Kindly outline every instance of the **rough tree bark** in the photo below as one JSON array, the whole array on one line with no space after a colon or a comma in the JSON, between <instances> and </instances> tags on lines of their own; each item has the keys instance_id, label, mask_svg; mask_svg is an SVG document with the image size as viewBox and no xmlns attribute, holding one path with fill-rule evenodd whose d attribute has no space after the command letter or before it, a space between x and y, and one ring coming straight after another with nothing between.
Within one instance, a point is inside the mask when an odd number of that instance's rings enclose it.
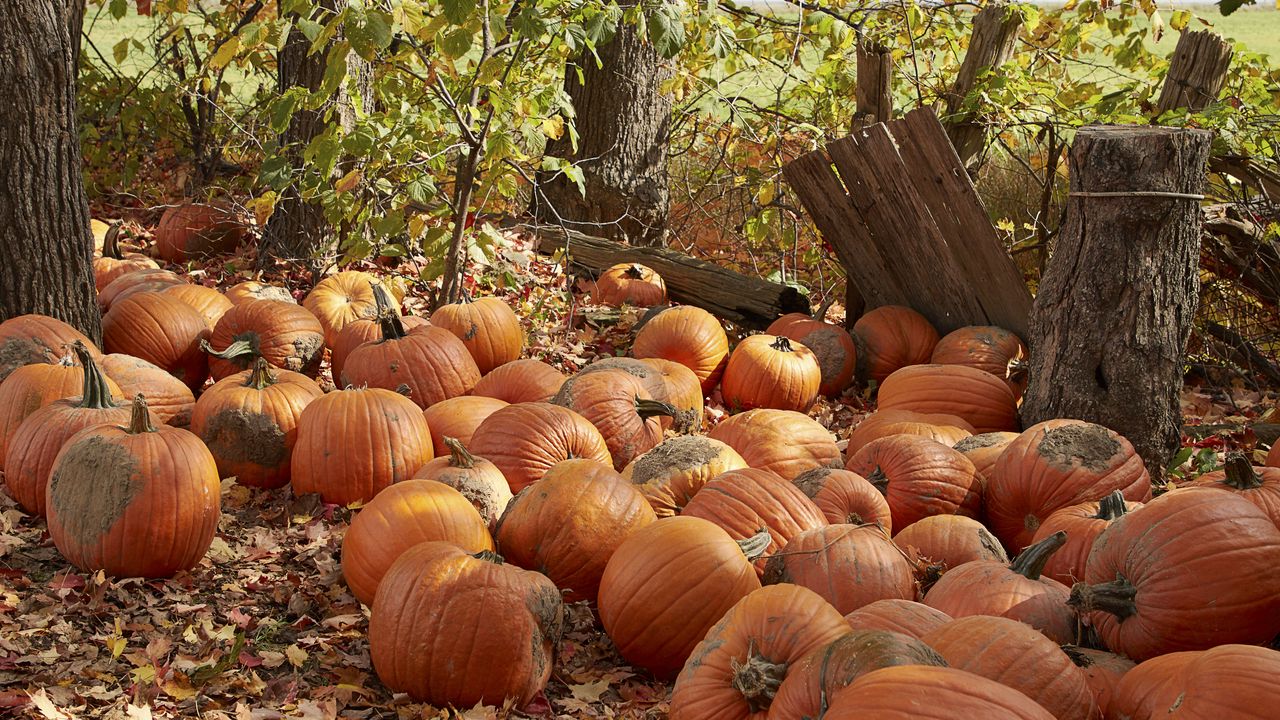
<instances>
[{"instance_id":1,"label":"rough tree bark","mask_svg":"<svg viewBox=\"0 0 1280 720\"><path fill-rule=\"evenodd\" d=\"M656 247L665 243L669 199L667 149L672 100L659 89L672 72L648 41L638 33L634 25L622 23L611 42L597 48L600 66L588 54L580 59L582 83L574 66L566 67L565 89L575 108L575 126L579 134L578 152L574 154L567 134L547 145L546 154L574 161L585 173L585 198L573 181L543 172L530 209L541 220L595 235Z\"/></svg>"},{"instance_id":2,"label":"rough tree bark","mask_svg":"<svg viewBox=\"0 0 1280 720\"><path fill-rule=\"evenodd\" d=\"M97 341L101 335L92 279L93 242L89 224L89 210L83 184L75 95L75 56L79 35L71 38L68 14L78 14L77 2L45 3L34 3L20 11L0 12L0 131L0 275L0 320L27 313L42 313L63 319Z\"/></svg>"},{"instance_id":3,"label":"rough tree bark","mask_svg":"<svg viewBox=\"0 0 1280 720\"><path fill-rule=\"evenodd\" d=\"M1179 404L1184 352L1198 301L1201 218L1197 196L1202 190L1212 134L1206 131L1134 126L1105 126L1080 129L1069 157L1070 192L1066 219L1036 296L1030 323L1031 381L1022 406L1024 425L1062 416L1096 422L1121 433L1132 442L1154 477L1161 477L1178 446L1181 423Z\"/></svg>"},{"instance_id":4,"label":"rough tree bark","mask_svg":"<svg viewBox=\"0 0 1280 720\"><path fill-rule=\"evenodd\" d=\"M975 17L969 46L956 79L945 98L945 124L953 145L963 164L970 166L983 150L986 127L965 106L968 97L977 84L979 76L985 71L997 69L1008 61L1013 55L1022 20L1020 13L1010 13L1010 7L1001 2L984 7Z\"/></svg>"}]
</instances>

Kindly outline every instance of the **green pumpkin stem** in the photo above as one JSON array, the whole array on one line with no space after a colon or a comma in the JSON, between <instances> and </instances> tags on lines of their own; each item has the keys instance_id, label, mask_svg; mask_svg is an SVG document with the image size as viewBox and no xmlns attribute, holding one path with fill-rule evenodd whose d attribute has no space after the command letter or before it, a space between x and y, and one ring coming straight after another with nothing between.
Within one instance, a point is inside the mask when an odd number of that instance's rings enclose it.
<instances>
[{"instance_id":1,"label":"green pumpkin stem","mask_svg":"<svg viewBox=\"0 0 1280 720\"><path fill-rule=\"evenodd\" d=\"M737 541L738 544L747 559L753 561L761 557L768 548L773 542L772 536L766 528L760 528L757 533L749 538Z\"/></svg>"},{"instance_id":2,"label":"green pumpkin stem","mask_svg":"<svg viewBox=\"0 0 1280 720\"><path fill-rule=\"evenodd\" d=\"M81 340L76 340L72 346L72 350L83 368L84 372L81 399L78 407L90 409L108 409L118 406L112 397L110 388L106 383L106 378L94 360L86 345Z\"/></svg>"},{"instance_id":3,"label":"green pumpkin stem","mask_svg":"<svg viewBox=\"0 0 1280 720\"><path fill-rule=\"evenodd\" d=\"M450 451L450 458L449 463L450 467L469 469L474 468L476 459L457 438L446 436L442 439Z\"/></svg>"},{"instance_id":4,"label":"green pumpkin stem","mask_svg":"<svg viewBox=\"0 0 1280 720\"><path fill-rule=\"evenodd\" d=\"M1264 483L1260 475L1255 471L1251 462L1245 454L1237 452L1232 452L1227 455L1224 466L1225 476L1222 483L1236 490L1249 490L1263 487Z\"/></svg>"},{"instance_id":5,"label":"green pumpkin stem","mask_svg":"<svg viewBox=\"0 0 1280 720\"><path fill-rule=\"evenodd\" d=\"M252 358L260 356L255 342L250 340L237 340L232 342L223 351L216 351L207 340L201 339L200 344L201 349L207 354L224 360L235 361L247 358Z\"/></svg>"},{"instance_id":6,"label":"green pumpkin stem","mask_svg":"<svg viewBox=\"0 0 1280 720\"><path fill-rule=\"evenodd\" d=\"M1127 513L1125 498L1120 490L1116 490L1101 500L1099 504L1099 511L1094 517L1101 520L1113 521Z\"/></svg>"},{"instance_id":7,"label":"green pumpkin stem","mask_svg":"<svg viewBox=\"0 0 1280 720\"><path fill-rule=\"evenodd\" d=\"M787 664L773 662L758 653L753 639L749 644L746 660L741 662L735 658L731 658L731 684L745 699L752 713L762 713L768 709L786 675Z\"/></svg>"},{"instance_id":8,"label":"green pumpkin stem","mask_svg":"<svg viewBox=\"0 0 1280 720\"><path fill-rule=\"evenodd\" d=\"M245 387L251 387L257 390L261 391L277 382L276 378L271 372L271 367L264 357L258 356L255 360L252 371L245 383Z\"/></svg>"},{"instance_id":9,"label":"green pumpkin stem","mask_svg":"<svg viewBox=\"0 0 1280 720\"><path fill-rule=\"evenodd\" d=\"M774 341L770 345L770 347L781 352L794 352L789 338L780 335L776 337Z\"/></svg>"},{"instance_id":10,"label":"green pumpkin stem","mask_svg":"<svg viewBox=\"0 0 1280 720\"><path fill-rule=\"evenodd\" d=\"M1137 590L1124 576L1118 575L1115 581L1090 586L1086 583L1076 583L1072 588L1067 604L1076 610L1079 615L1093 611L1107 612L1122 620L1136 614L1137 610L1135 601Z\"/></svg>"},{"instance_id":11,"label":"green pumpkin stem","mask_svg":"<svg viewBox=\"0 0 1280 720\"><path fill-rule=\"evenodd\" d=\"M643 399L636 397L635 402L636 412L644 419L660 416L669 417L674 417L679 413L672 405L658 400L648 399Z\"/></svg>"},{"instance_id":12,"label":"green pumpkin stem","mask_svg":"<svg viewBox=\"0 0 1280 720\"><path fill-rule=\"evenodd\" d=\"M496 552L491 550L485 550L471 556L476 559L500 565L503 565L505 562L504 558Z\"/></svg>"},{"instance_id":13,"label":"green pumpkin stem","mask_svg":"<svg viewBox=\"0 0 1280 720\"><path fill-rule=\"evenodd\" d=\"M1049 558L1066 543L1067 535L1064 531L1059 531L1024 549L1010 565L1011 570L1031 580L1039 580Z\"/></svg>"},{"instance_id":14,"label":"green pumpkin stem","mask_svg":"<svg viewBox=\"0 0 1280 720\"><path fill-rule=\"evenodd\" d=\"M131 409L131 417L127 432L133 434L151 433L156 432L156 428L152 424L146 399L142 393L139 393L134 397Z\"/></svg>"}]
</instances>

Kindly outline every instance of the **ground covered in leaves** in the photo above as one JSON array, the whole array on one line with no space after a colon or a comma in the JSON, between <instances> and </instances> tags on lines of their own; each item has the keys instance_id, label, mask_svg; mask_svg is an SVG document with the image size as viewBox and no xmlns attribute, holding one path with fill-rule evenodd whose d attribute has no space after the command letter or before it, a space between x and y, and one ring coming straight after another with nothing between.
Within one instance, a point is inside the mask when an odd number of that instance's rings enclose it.
<instances>
[{"instance_id":1,"label":"ground covered in leaves","mask_svg":"<svg viewBox=\"0 0 1280 720\"><path fill-rule=\"evenodd\" d=\"M294 498L288 490L256 491L223 480L223 517L211 550L196 570L166 581L116 580L80 573L60 558L41 522L26 516L0 492L0 716L137 718L188 717L268 720L275 718L450 718L449 710L416 704L383 688L372 670L366 637L368 614L345 587L340 570L340 543L354 510L320 504L314 496ZM473 293L504 296L527 325L528 355L551 361L570 373L598 356L624 354L639 313L582 305L561 265L532 253L527 237L507 236L507 243L476 263L477 275L468 279ZM546 694L524 709L480 707L457 711L459 717L665 718L670 687L624 664L599 626L590 607L581 603L569 606L570 620ZM1264 420L1275 398L1243 386L1231 388L1187 388L1182 405L1189 422L1227 425ZM193 270L192 281L222 288L247 278L287 283L301 297L306 278L277 267L261 276L252 256ZM1192 442L1180 457L1180 473L1194 474L1215 464L1219 450L1256 444L1251 431L1226 430ZM821 401L812 414L842 439L869 408L862 395L854 391L835 401ZM707 407L709 425L724 417L723 406L714 394ZM424 298L414 290L405 304L410 312L425 313ZM413 258L379 271L414 275ZM136 239L146 239L143 226L127 228Z\"/></svg>"}]
</instances>

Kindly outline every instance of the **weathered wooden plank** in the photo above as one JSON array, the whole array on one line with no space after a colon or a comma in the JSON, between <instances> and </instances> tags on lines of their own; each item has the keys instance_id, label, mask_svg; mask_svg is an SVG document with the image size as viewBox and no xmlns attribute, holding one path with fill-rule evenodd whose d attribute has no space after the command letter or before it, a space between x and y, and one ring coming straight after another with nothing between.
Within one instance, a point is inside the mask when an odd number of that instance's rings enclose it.
<instances>
[{"instance_id":1,"label":"weathered wooden plank","mask_svg":"<svg viewBox=\"0 0 1280 720\"><path fill-rule=\"evenodd\" d=\"M1185 108L1194 112L1198 112L1217 100L1224 86L1233 52L1232 46L1210 30L1182 32L1174 52L1156 107L1158 114L1179 108Z\"/></svg>"},{"instance_id":2,"label":"weathered wooden plank","mask_svg":"<svg viewBox=\"0 0 1280 720\"><path fill-rule=\"evenodd\" d=\"M892 54L888 47L880 43L859 39L856 48L856 67L857 81L855 89L855 114L852 126L855 130L875 122L887 122L893 117L892 88ZM847 277L845 303L845 324L850 330L866 308L867 302L857 283Z\"/></svg>"},{"instance_id":3,"label":"weathered wooden plank","mask_svg":"<svg viewBox=\"0 0 1280 720\"><path fill-rule=\"evenodd\" d=\"M978 156L984 145L985 127L966 106L966 101L976 85L980 75L988 70L999 68L1013 56L1022 20L1021 13L1013 12L1005 3L994 3L983 8L975 17L968 48L955 81L946 95L946 129L961 161L966 166Z\"/></svg>"},{"instance_id":4,"label":"weathered wooden plank","mask_svg":"<svg viewBox=\"0 0 1280 720\"><path fill-rule=\"evenodd\" d=\"M524 227L537 235L539 253L551 255L566 248L572 264L596 273L618 263L637 262L652 268L662 276L671 299L705 309L717 316L751 329L762 329L782 314L793 312L809 313L810 305L806 297L793 287L770 282L733 271L710 262L692 257L667 248L635 247L551 226Z\"/></svg>"},{"instance_id":5,"label":"weathered wooden plank","mask_svg":"<svg viewBox=\"0 0 1280 720\"><path fill-rule=\"evenodd\" d=\"M1032 306L1032 297L1021 271L1005 249L990 220L975 187L932 109L927 107L910 111L902 120L893 122L890 127L904 158L907 173L939 228L955 262L959 267L967 289L977 299L987 323L999 326L1026 337L1028 317Z\"/></svg>"}]
</instances>

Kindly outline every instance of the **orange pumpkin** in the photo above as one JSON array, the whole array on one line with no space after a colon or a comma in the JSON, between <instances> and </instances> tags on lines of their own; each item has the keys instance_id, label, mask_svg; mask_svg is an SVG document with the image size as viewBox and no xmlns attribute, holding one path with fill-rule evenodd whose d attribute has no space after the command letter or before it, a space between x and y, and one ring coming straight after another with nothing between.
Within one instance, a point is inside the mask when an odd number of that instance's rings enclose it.
<instances>
[{"instance_id":1,"label":"orange pumpkin","mask_svg":"<svg viewBox=\"0 0 1280 720\"><path fill-rule=\"evenodd\" d=\"M108 352L125 354L140 358L162 368L184 382L193 392L202 387L209 374L209 362L200 345L210 333L203 317L189 306L177 299L156 292L146 292L131 296L115 304L103 318L104 344Z\"/></svg>"},{"instance_id":2,"label":"orange pumpkin","mask_svg":"<svg viewBox=\"0 0 1280 720\"><path fill-rule=\"evenodd\" d=\"M939 340L938 332L925 317L907 307L899 306L882 306L869 311L859 318L854 325L853 333L859 342L859 374L881 382L895 371L907 366L928 363Z\"/></svg>"},{"instance_id":3,"label":"orange pumpkin","mask_svg":"<svg viewBox=\"0 0 1280 720\"><path fill-rule=\"evenodd\" d=\"M155 252L158 257L170 262L180 264L199 257L230 253L249 237L249 227L241 215L225 205L197 203L186 203L168 207L162 216L154 234Z\"/></svg>"},{"instance_id":4,"label":"orange pumpkin","mask_svg":"<svg viewBox=\"0 0 1280 720\"><path fill-rule=\"evenodd\" d=\"M309 311L295 304L272 300L256 300L237 304L223 315L210 336L207 349L210 355L209 366L216 381L252 367L257 357L262 356L274 367L315 377L318 373L324 347L323 329L319 322Z\"/></svg>"},{"instance_id":5,"label":"orange pumpkin","mask_svg":"<svg viewBox=\"0 0 1280 720\"><path fill-rule=\"evenodd\" d=\"M1280 442L1276 442L1268 451L1265 461L1265 465L1269 467L1280 467ZM3 379L3 374L0 372L0 379Z\"/></svg>"},{"instance_id":6,"label":"orange pumpkin","mask_svg":"<svg viewBox=\"0 0 1280 720\"><path fill-rule=\"evenodd\" d=\"M139 292L158 292L188 283L185 279L173 272L157 268L134 271L120 276L104 287L98 294L98 304L103 313L107 312L115 303Z\"/></svg>"},{"instance_id":7,"label":"orange pumpkin","mask_svg":"<svg viewBox=\"0 0 1280 720\"><path fill-rule=\"evenodd\" d=\"M341 380L346 360L352 352L364 344L382 339L382 331L380 323L375 319L361 318L346 323L338 334L335 343L330 349L331 376L336 387L340 389L345 387ZM427 320L419 316L404 315L400 317L400 322L405 332L411 332L419 327L430 325Z\"/></svg>"},{"instance_id":8,"label":"orange pumpkin","mask_svg":"<svg viewBox=\"0 0 1280 720\"><path fill-rule=\"evenodd\" d=\"M184 283L165 287L160 292L183 302L199 313L204 320L211 333L223 315L235 305L216 289L189 283Z\"/></svg>"},{"instance_id":9,"label":"orange pumpkin","mask_svg":"<svg viewBox=\"0 0 1280 720\"><path fill-rule=\"evenodd\" d=\"M729 354L728 338L719 321L707 311L693 306L679 306L663 310L649 319L638 329L632 348L632 354L637 358L660 358L680 363L691 369L700 380L704 393L710 392L719 381Z\"/></svg>"},{"instance_id":10,"label":"orange pumpkin","mask_svg":"<svg viewBox=\"0 0 1280 720\"><path fill-rule=\"evenodd\" d=\"M93 267L94 273L95 291L100 292L117 277L138 270L159 268L157 263L151 258L141 253L135 252L123 253L118 245L119 231L119 224L108 229L103 239L102 255L94 260Z\"/></svg>"},{"instance_id":11,"label":"orange pumpkin","mask_svg":"<svg viewBox=\"0 0 1280 720\"><path fill-rule=\"evenodd\" d=\"M949 622L952 618L945 613L918 602L898 599L884 599L866 605L845 616L846 622L855 630L877 629L901 633L917 639L921 638L929 632Z\"/></svg>"},{"instance_id":12,"label":"orange pumpkin","mask_svg":"<svg viewBox=\"0 0 1280 720\"><path fill-rule=\"evenodd\" d=\"M1007 446L1018 437L1019 433L1007 432L994 432L977 434L960 440L952 447L962 453L972 461L985 482L990 476L996 462Z\"/></svg>"},{"instance_id":13,"label":"orange pumpkin","mask_svg":"<svg viewBox=\"0 0 1280 720\"><path fill-rule=\"evenodd\" d=\"M506 564L490 551L472 555L447 542L426 542L407 551L385 574L385 592L379 592L372 608L369 629L370 656L380 679L387 687L439 707L470 708L480 704L501 706L509 701L517 707L526 705L544 688L553 668L553 655L564 629L565 611L558 592L547 577ZM467 628L465 642L456 637L461 628Z\"/></svg>"},{"instance_id":14,"label":"orange pumpkin","mask_svg":"<svg viewBox=\"0 0 1280 720\"><path fill-rule=\"evenodd\" d=\"M679 432L697 432L703 427L704 399L700 382L692 370L678 363L659 358L647 358L639 361L656 370L665 387L663 393L654 395L655 399L668 403L678 412L670 422L662 418L664 428L673 427Z\"/></svg>"},{"instance_id":15,"label":"orange pumpkin","mask_svg":"<svg viewBox=\"0 0 1280 720\"><path fill-rule=\"evenodd\" d=\"M846 469L863 476L884 493L891 510L893 527L904 528L925 517L944 514L959 514L974 518L978 517L982 500L979 481L972 463L960 453L936 441L916 435L895 435L875 440L864 446L849 458Z\"/></svg>"},{"instance_id":16,"label":"orange pumpkin","mask_svg":"<svg viewBox=\"0 0 1280 720\"><path fill-rule=\"evenodd\" d=\"M318 385L305 375L283 370L272 371L265 358L258 357L253 369L219 380L196 401L190 429L203 440L215 459L221 477L235 477L238 483L253 487L276 488L289 484L293 448L296 441L298 420L305 408L323 394Z\"/></svg>"},{"instance_id":17,"label":"orange pumpkin","mask_svg":"<svg viewBox=\"0 0 1280 720\"><path fill-rule=\"evenodd\" d=\"M958 718L987 718L1005 720L1054 720L1053 715L1017 690L975 674L953 668L922 665L907 665L880 669L862 676L835 695L823 720L863 720L868 717L883 720L954 720Z\"/></svg>"},{"instance_id":18,"label":"orange pumpkin","mask_svg":"<svg viewBox=\"0 0 1280 720\"><path fill-rule=\"evenodd\" d=\"M1268 648L1239 644L1229 644L1198 652L1180 652L1164 655L1141 663L1123 675L1117 684L1108 709L1108 718L1179 718L1212 720L1218 718L1261 720L1274 717L1275 678L1280 669L1280 653Z\"/></svg>"},{"instance_id":19,"label":"orange pumpkin","mask_svg":"<svg viewBox=\"0 0 1280 720\"><path fill-rule=\"evenodd\" d=\"M499 399L511 404L526 402L549 402L556 394L567 378L563 373L546 363L535 359L520 359L501 365L483 376L476 384L472 394L474 395Z\"/></svg>"},{"instance_id":20,"label":"orange pumpkin","mask_svg":"<svg viewBox=\"0 0 1280 720\"><path fill-rule=\"evenodd\" d=\"M1100 714L1105 718L1109 712L1114 694L1121 680L1136 664L1128 658L1105 651L1068 645L1061 648L1084 674L1086 682L1089 686Z\"/></svg>"},{"instance_id":21,"label":"orange pumpkin","mask_svg":"<svg viewBox=\"0 0 1280 720\"><path fill-rule=\"evenodd\" d=\"M519 319L508 304L499 298L489 297L474 299L464 293L461 302L442 305L431 316L431 324L450 331L461 340L475 361L482 376L502 365L519 359L524 346L525 334Z\"/></svg>"},{"instance_id":22,"label":"orange pumpkin","mask_svg":"<svg viewBox=\"0 0 1280 720\"><path fill-rule=\"evenodd\" d=\"M111 577L165 578L196 566L211 545L220 517L220 487L214 460L199 439L188 431L170 426L152 427L144 397L136 396L127 423L113 421L88 427L66 440L52 465L45 494L49 534L60 553L79 569L91 573L101 570Z\"/></svg>"},{"instance_id":23,"label":"orange pumpkin","mask_svg":"<svg viewBox=\"0 0 1280 720\"><path fill-rule=\"evenodd\" d=\"M923 518L900 530L893 538L896 545L913 557L919 558L924 572L924 581L931 583L942 573L971 561L991 561L1007 563L1008 558L998 540L979 522L971 518L959 515L936 515Z\"/></svg>"},{"instance_id":24,"label":"orange pumpkin","mask_svg":"<svg viewBox=\"0 0 1280 720\"><path fill-rule=\"evenodd\" d=\"M143 359L123 354L110 354L103 357L100 364L104 372L112 380L117 382L120 388L119 397L131 397L141 394L147 398L149 410L154 421L178 427L189 426L196 399L191 389L180 380L159 367Z\"/></svg>"},{"instance_id":25,"label":"orange pumpkin","mask_svg":"<svg viewBox=\"0 0 1280 720\"><path fill-rule=\"evenodd\" d=\"M649 307L666 303L667 297L665 284L661 277L651 268L635 263L623 263L612 266L603 272L597 281L595 290L592 294L595 303L616 307L626 304Z\"/></svg>"},{"instance_id":26,"label":"orange pumpkin","mask_svg":"<svg viewBox=\"0 0 1280 720\"><path fill-rule=\"evenodd\" d=\"M792 483L814 502L829 523L858 525L871 524L879 525L887 535L892 533L891 510L883 494L873 485L860 475L843 469L827 468L815 468L795 478Z\"/></svg>"},{"instance_id":27,"label":"orange pumpkin","mask_svg":"<svg viewBox=\"0 0 1280 720\"><path fill-rule=\"evenodd\" d=\"M767 408L807 412L815 402L820 384L821 374L817 359L807 347L781 336L757 335L744 339L733 351L724 370L721 391L728 408L733 411Z\"/></svg>"},{"instance_id":28,"label":"orange pumpkin","mask_svg":"<svg viewBox=\"0 0 1280 720\"><path fill-rule=\"evenodd\" d=\"M381 317L382 338L359 347L348 356L343 368L342 384L347 387L367 386L395 390L407 387L408 397L422 409L447 399L468 394L480 378L479 370L460 340L443 328L427 326L406 333L397 315L389 314Z\"/></svg>"},{"instance_id":29,"label":"orange pumpkin","mask_svg":"<svg viewBox=\"0 0 1280 720\"><path fill-rule=\"evenodd\" d=\"M781 550L768 558L762 579L765 584L791 583L809 588L824 598L843 615L878 600L887 599L911 600L917 596L912 566L880 527L872 525L856 525L836 524L807 530L792 537Z\"/></svg>"},{"instance_id":30,"label":"orange pumpkin","mask_svg":"<svg viewBox=\"0 0 1280 720\"><path fill-rule=\"evenodd\" d=\"M445 440L448 437L456 438L464 447L469 445L476 430L484 420L498 410L509 405L506 402L492 398L476 396L458 396L434 404L423 411L431 432L434 452L437 457L448 456L450 451Z\"/></svg>"},{"instance_id":31,"label":"orange pumpkin","mask_svg":"<svg viewBox=\"0 0 1280 720\"><path fill-rule=\"evenodd\" d=\"M851 455L872 440L897 434L911 434L930 438L950 447L973 434L974 427L966 421L953 415L937 414L925 414L902 410L880 410L869 415L859 422L849 437L846 453Z\"/></svg>"},{"instance_id":32,"label":"orange pumpkin","mask_svg":"<svg viewBox=\"0 0 1280 720\"><path fill-rule=\"evenodd\" d=\"M387 572L400 556L414 546L427 541L445 541L469 553L494 550L494 546L486 525L479 513L460 492L437 481L413 479L398 483L382 491L357 513L343 539L342 552L342 572L348 586L357 599L367 605L373 603L380 584Z\"/></svg>"},{"instance_id":33,"label":"orange pumpkin","mask_svg":"<svg viewBox=\"0 0 1280 720\"><path fill-rule=\"evenodd\" d=\"M411 478L433 455L429 428L420 410L407 398L384 388L337 390L313 400L298 417L297 436L291 459L291 483L295 495L319 492L324 502L342 505L368 501L388 486Z\"/></svg>"},{"instance_id":34,"label":"orange pumpkin","mask_svg":"<svg viewBox=\"0 0 1280 720\"><path fill-rule=\"evenodd\" d=\"M790 481L809 470L819 467L839 467L841 463L840 452L831 433L819 423L803 414L791 411L771 409L756 409L730 417L720 423L708 433L708 437L723 442L736 450L750 467L769 470Z\"/></svg>"},{"instance_id":35,"label":"orange pumpkin","mask_svg":"<svg viewBox=\"0 0 1280 720\"><path fill-rule=\"evenodd\" d=\"M459 491L475 507L491 531L495 530L499 519L513 496L505 479L495 465L487 460L473 456L456 437L444 437L444 453L420 467L413 479L432 480L442 483Z\"/></svg>"},{"instance_id":36,"label":"orange pumpkin","mask_svg":"<svg viewBox=\"0 0 1280 720\"><path fill-rule=\"evenodd\" d=\"M84 387L84 370L74 359L74 353L68 353L56 363L37 363L18 367L0 386L0 468L3 468L10 440L24 420L38 410L57 400L81 395ZM122 396L118 385L107 376L105 382L112 395L116 397Z\"/></svg>"},{"instance_id":37,"label":"orange pumpkin","mask_svg":"<svg viewBox=\"0 0 1280 720\"><path fill-rule=\"evenodd\" d=\"M556 463L572 458L589 459L612 466L613 462L604 438L591 422L572 410L548 403L527 402L509 405L496 411L483 421L475 431L468 449L473 453L489 460L497 466L507 480L513 493L518 492L538 480Z\"/></svg>"},{"instance_id":38,"label":"orange pumpkin","mask_svg":"<svg viewBox=\"0 0 1280 720\"><path fill-rule=\"evenodd\" d=\"M884 379L877 396L879 410L907 410L925 414L948 414L961 418L973 426L976 432L1013 431L1019 428L1017 401L1006 383L988 373L961 365L947 365L925 364L900 369Z\"/></svg>"},{"instance_id":39,"label":"orange pumpkin","mask_svg":"<svg viewBox=\"0 0 1280 720\"><path fill-rule=\"evenodd\" d=\"M1268 467L1253 467L1248 457L1242 453L1228 453L1225 463L1224 469L1203 474L1193 481L1193 486L1207 486L1227 490L1238 494L1251 502L1269 516L1280 527L1280 469Z\"/></svg>"},{"instance_id":40,"label":"orange pumpkin","mask_svg":"<svg viewBox=\"0 0 1280 720\"><path fill-rule=\"evenodd\" d=\"M662 441L663 435L658 416L674 416L674 408L662 402L654 400L639 379L625 371L611 370L576 375L565 382L551 403L573 410L591 422L604 438L615 468L619 470Z\"/></svg>"},{"instance_id":41,"label":"orange pumpkin","mask_svg":"<svg viewBox=\"0 0 1280 720\"><path fill-rule=\"evenodd\" d=\"M610 468L590 460L566 460L551 467L540 481L520 492L507 506L495 532L499 549L507 560L527 569L538 569L566 592L568 601L596 600L602 575L612 554L633 533L655 521L653 510L634 487Z\"/></svg>"},{"instance_id":42,"label":"orange pumpkin","mask_svg":"<svg viewBox=\"0 0 1280 720\"><path fill-rule=\"evenodd\" d=\"M1068 506L1049 515L1037 530L1032 542L1037 542L1059 531L1067 532L1067 543L1050 558L1044 569L1044 575L1069 586L1084 579L1086 562L1096 539L1113 521L1143 504L1127 502L1118 490L1099 501Z\"/></svg>"},{"instance_id":43,"label":"orange pumpkin","mask_svg":"<svg viewBox=\"0 0 1280 720\"><path fill-rule=\"evenodd\" d=\"M941 338L935 347L930 362L936 364L963 365L984 371L1007 382L1016 399L1020 398L1025 390L1027 382L1025 363L1027 350L1021 339L1012 332L996 326L968 326L956 330Z\"/></svg>"},{"instance_id":44,"label":"orange pumpkin","mask_svg":"<svg viewBox=\"0 0 1280 720\"><path fill-rule=\"evenodd\" d=\"M840 326L815 319L801 313L789 313L778 318L765 330L768 335L784 336L803 345L814 353L821 371L820 393L829 396L838 396L852 383L857 359L855 343L849 333Z\"/></svg>"},{"instance_id":45,"label":"orange pumpkin","mask_svg":"<svg viewBox=\"0 0 1280 720\"><path fill-rule=\"evenodd\" d=\"M383 288L381 280L372 274L360 271L341 271L322 280L308 293L302 304L320 323L323 328L325 344L332 348L336 346L339 334L347 324L360 319L374 319L378 314L375 288ZM394 301L389 292L384 300L389 311L399 315L399 303Z\"/></svg>"},{"instance_id":46,"label":"orange pumpkin","mask_svg":"<svg viewBox=\"0 0 1280 720\"><path fill-rule=\"evenodd\" d=\"M244 281L228 288L223 292L227 298L237 305L254 300L272 300L296 304L296 300L287 288L263 283L256 281Z\"/></svg>"},{"instance_id":47,"label":"orange pumpkin","mask_svg":"<svg viewBox=\"0 0 1280 720\"><path fill-rule=\"evenodd\" d=\"M658 517L678 515L699 490L715 477L726 471L744 468L748 465L735 450L722 442L703 436L686 435L669 438L633 461L622 470L622 477L633 483L650 504Z\"/></svg>"},{"instance_id":48,"label":"orange pumpkin","mask_svg":"<svg viewBox=\"0 0 1280 720\"><path fill-rule=\"evenodd\" d=\"M23 365L56 362L77 339L85 345L96 359L102 355L96 345L87 337L61 320L42 315L30 314L13 317L0 323L0 382L12 372Z\"/></svg>"}]
</instances>

